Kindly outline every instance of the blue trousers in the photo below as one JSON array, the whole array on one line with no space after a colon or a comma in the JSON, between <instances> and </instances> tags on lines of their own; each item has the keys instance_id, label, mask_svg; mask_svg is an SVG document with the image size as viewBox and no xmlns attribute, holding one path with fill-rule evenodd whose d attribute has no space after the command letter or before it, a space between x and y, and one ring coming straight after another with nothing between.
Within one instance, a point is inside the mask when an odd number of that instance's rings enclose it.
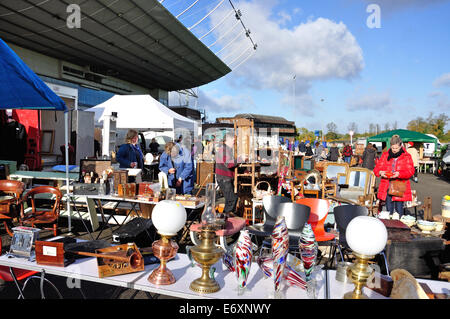
<instances>
[{"instance_id":1,"label":"blue trousers","mask_svg":"<svg viewBox=\"0 0 450 319\"><path fill-rule=\"evenodd\" d=\"M347 156L349 157L345 156L344 159L344 160L346 163L350 163L351 161L351 156Z\"/></svg>"},{"instance_id":2,"label":"blue trousers","mask_svg":"<svg viewBox=\"0 0 450 319\"><path fill-rule=\"evenodd\" d=\"M404 213L404 202L402 201L393 201L391 195L387 194L386 199L386 209L392 214L394 213L394 209L398 213L400 217L402 217Z\"/></svg>"}]
</instances>

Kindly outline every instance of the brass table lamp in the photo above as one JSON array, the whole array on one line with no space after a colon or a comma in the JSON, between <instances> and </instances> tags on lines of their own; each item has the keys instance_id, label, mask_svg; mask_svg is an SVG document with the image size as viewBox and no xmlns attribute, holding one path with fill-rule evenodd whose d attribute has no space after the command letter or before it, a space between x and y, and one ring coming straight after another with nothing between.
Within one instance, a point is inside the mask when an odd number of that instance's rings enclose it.
<instances>
[{"instance_id":1,"label":"brass table lamp","mask_svg":"<svg viewBox=\"0 0 450 319\"><path fill-rule=\"evenodd\" d=\"M216 280L210 277L210 267L216 263L221 257L223 253L223 250L215 245L216 234L215 233L216 227L212 226L204 226L201 231L200 235L201 239L201 243L191 249L193 259L201 265L202 269L202 273L201 277L194 280L190 285L190 289L199 293L213 293L219 291L220 287Z\"/></svg>"},{"instance_id":2,"label":"brass table lamp","mask_svg":"<svg viewBox=\"0 0 450 319\"><path fill-rule=\"evenodd\" d=\"M199 293L213 293L219 291L220 287L216 280L209 275L211 266L215 264L221 257L223 253L223 250L215 245L216 238L216 234L215 232L217 228L216 222L215 203L215 183L206 184L206 189L205 193L206 197L205 207L201 217L202 225L200 235L201 243L191 249L192 256L195 261L201 265L202 271L201 277L194 280L190 285L190 289Z\"/></svg>"},{"instance_id":3,"label":"brass table lamp","mask_svg":"<svg viewBox=\"0 0 450 319\"><path fill-rule=\"evenodd\" d=\"M368 261L383 250L386 245L387 239L387 230L384 224L377 218L366 216L359 216L352 219L348 225L346 231L346 239L349 246L352 250L357 259L356 263L348 269L348 274L355 286L354 290L345 294L343 299L368 299L368 296L365 295L362 290L366 283L368 278L372 273L373 269L368 266Z\"/></svg>"}]
</instances>

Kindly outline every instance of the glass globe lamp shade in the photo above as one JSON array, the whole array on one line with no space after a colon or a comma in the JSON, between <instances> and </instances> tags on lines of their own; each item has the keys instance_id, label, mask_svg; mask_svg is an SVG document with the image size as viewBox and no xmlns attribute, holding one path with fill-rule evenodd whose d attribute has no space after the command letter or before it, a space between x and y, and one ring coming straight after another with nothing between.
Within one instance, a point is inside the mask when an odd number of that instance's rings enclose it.
<instances>
[{"instance_id":1,"label":"glass globe lamp shade","mask_svg":"<svg viewBox=\"0 0 450 319\"><path fill-rule=\"evenodd\" d=\"M155 227L160 235L169 236L174 236L182 229L186 222L187 216L186 211L183 205L176 201L168 200L164 200L156 204L152 212L152 221Z\"/></svg>"},{"instance_id":2,"label":"glass globe lamp shade","mask_svg":"<svg viewBox=\"0 0 450 319\"><path fill-rule=\"evenodd\" d=\"M386 227L379 219L367 216L358 216L350 221L346 230L346 240L349 246L355 253L366 256L373 256L378 254L385 248L388 236Z\"/></svg>"}]
</instances>

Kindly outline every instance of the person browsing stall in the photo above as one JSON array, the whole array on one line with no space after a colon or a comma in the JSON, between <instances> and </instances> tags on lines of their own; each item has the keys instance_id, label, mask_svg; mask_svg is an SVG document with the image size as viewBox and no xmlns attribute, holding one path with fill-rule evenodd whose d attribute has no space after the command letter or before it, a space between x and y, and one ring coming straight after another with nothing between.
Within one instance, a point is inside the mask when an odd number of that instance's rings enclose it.
<instances>
[{"instance_id":1,"label":"person browsing stall","mask_svg":"<svg viewBox=\"0 0 450 319\"><path fill-rule=\"evenodd\" d=\"M138 132L134 130L130 129L127 133L126 138L126 143L121 145L117 153L116 159L120 164L120 168L143 168L144 163L143 159L144 157L142 152L138 144Z\"/></svg>"},{"instance_id":2,"label":"person browsing stall","mask_svg":"<svg viewBox=\"0 0 450 319\"><path fill-rule=\"evenodd\" d=\"M234 191L234 169L238 164L234 157L234 148L235 136L231 133L227 133L224 137L223 143L219 146L215 156L216 162L215 172L218 185L220 190L224 196L225 200L225 206L223 212L226 219L235 213L238 197Z\"/></svg>"},{"instance_id":3,"label":"person browsing stall","mask_svg":"<svg viewBox=\"0 0 450 319\"><path fill-rule=\"evenodd\" d=\"M150 145L149 143L150 153L153 153L151 154L156 155L158 153L159 143L157 143L155 138L152 138Z\"/></svg>"},{"instance_id":4,"label":"person browsing stall","mask_svg":"<svg viewBox=\"0 0 450 319\"><path fill-rule=\"evenodd\" d=\"M413 161L410 154L404 149L402 141L399 135L392 135L390 142L391 146L389 150L383 153L377 163L374 169L374 173L377 177L381 177L377 195L379 199L386 202L386 208L392 215L395 210L399 215L400 219L404 213L404 201L412 201L412 194L409 179L414 175L414 168ZM391 183L394 185L395 181L399 181L404 183L405 189L402 196L389 195L389 187Z\"/></svg>"},{"instance_id":5,"label":"person browsing stall","mask_svg":"<svg viewBox=\"0 0 450 319\"><path fill-rule=\"evenodd\" d=\"M165 150L160 157L159 170L163 172L167 175L168 186L171 188L175 188L177 194L191 194L194 187L194 168L190 150L178 144L169 141L165 146Z\"/></svg>"},{"instance_id":6,"label":"person browsing stall","mask_svg":"<svg viewBox=\"0 0 450 319\"><path fill-rule=\"evenodd\" d=\"M377 154L377 149L370 143L368 143L363 153L362 158L363 164L362 162L362 167L365 168L372 170L373 170L375 166L375 162Z\"/></svg>"},{"instance_id":7,"label":"person browsing stall","mask_svg":"<svg viewBox=\"0 0 450 319\"><path fill-rule=\"evenodd\" d=\"M353 153L352 147L349 143L345 143L342 154L343 154L344 159L344 163L345 162L350 164Z\"/></svg>"}]
</instances>

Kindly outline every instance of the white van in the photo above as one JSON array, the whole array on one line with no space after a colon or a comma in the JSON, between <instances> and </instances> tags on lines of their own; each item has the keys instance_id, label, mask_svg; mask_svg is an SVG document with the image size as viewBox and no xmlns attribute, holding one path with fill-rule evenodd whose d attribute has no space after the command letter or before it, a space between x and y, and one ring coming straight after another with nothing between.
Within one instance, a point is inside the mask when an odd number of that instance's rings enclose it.
<instances>
[{"instance_id":1,"label":"white van","mask_svg":"<svg viewBox=\"0 0 450 319\"><path fill-rule=\"evenodd\" d=\"M435 147L435 143L423 143L424 151L423 155L425 156L423 157L430 157L428 158L435 157L435 151L436 151ZM431 134L425 134L429 136L437 139L437 146L439 150L441 146L442 145L435 135Z\"/></svg>"}]
</instances>

